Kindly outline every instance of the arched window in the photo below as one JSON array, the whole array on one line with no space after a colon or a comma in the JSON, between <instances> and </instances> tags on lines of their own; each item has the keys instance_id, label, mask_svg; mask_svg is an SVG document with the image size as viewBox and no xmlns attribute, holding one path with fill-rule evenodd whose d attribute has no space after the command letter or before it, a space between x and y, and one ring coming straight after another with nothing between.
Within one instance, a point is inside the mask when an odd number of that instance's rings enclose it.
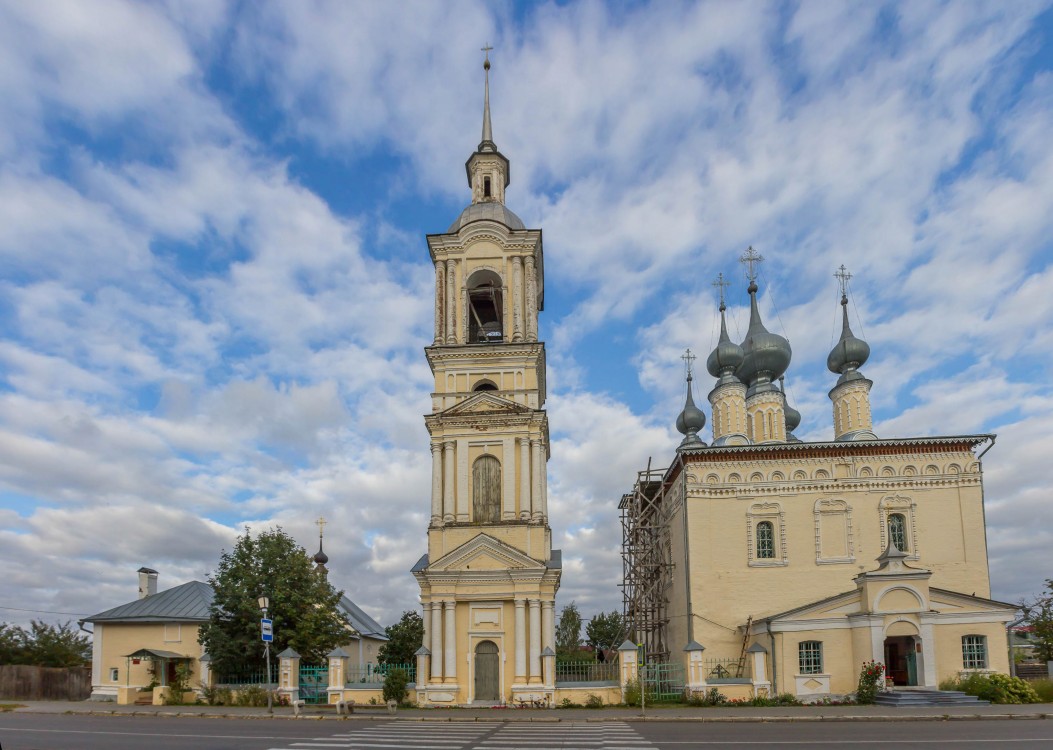
<instances>
[{"instance_id":1,"label":"arched window","mask_svg":"<svg viewBox=\"0 0 1053 750\"><path fill-rule=\"evenodd\" d=\"M486 391L494 391L498 390L498 386L489 380L483 380L477 383L473 389L473 391L477 392Z\"/></svg>"},{"instance_id":2,"label":"arched window","mask_svg":"<svg viewBox=\"0 0 1053 750\"><path fill-rule=\"evenodd\" d=\"M762 521L757 524L756 531L756 555L758 559L775 559L774 534L774 528L772 523L768 521Z\"/></svg>"},{"instance_id":3,"label":"arched window","mask_svg":"<svg viewBox=\"0 0 1053 750\"><path fill-rule=\"evenodd\" d=\"M479 270L468 279L468 343L501 343L503 339L503 298L501 278L494 272L487 270Z\"/></svg>"},{"instance_id":4,"label":"arched window","mask_svg":"<svg viewBox=\"0 0 1053 750\"><path fill-rule=\"evenodd\" d=\"M888 517L888 527L889 539L896 547L900 551L909 553L910 551L907 545L906 524L906 520L904 515L900 513L891 513Z\"/></svg>"},{"instance_id":5,"label":"arched window","mask_svg":"<svg viewBox=\"0 0 1053 750\"><path fill-rule=\"evenodd\" d=\"M484 198L492 198L491 177L484 177Z\"/></svg>"},{"instance_id":6,"label":"arched window","mask_svg":"<svg viewBox=\"0 0 1053 750\"><path fill-rule=\"evenodd\" d=\"M474 462L472 475L473 487L473 520L477 522L496 522L500 521L501 497L501 465L497 458L485 454Z\"/></svg>"}]
</instances>

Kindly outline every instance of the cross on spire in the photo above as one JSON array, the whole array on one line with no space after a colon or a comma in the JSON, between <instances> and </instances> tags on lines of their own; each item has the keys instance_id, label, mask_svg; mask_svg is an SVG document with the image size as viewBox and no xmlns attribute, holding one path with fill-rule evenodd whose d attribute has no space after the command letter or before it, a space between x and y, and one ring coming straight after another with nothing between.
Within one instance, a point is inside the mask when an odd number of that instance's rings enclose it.
<instances>
[{"instance_id":1,"label":"cross on spire","mask_svg":"<svg viewBox=\"0 0 1053 750\"><path fill-rule=\"evenodd\" d=\"M490 62L488 56L489 51L493 51L493 47L488 44L479 50L484 52L485 55L484 66L485 71L490 69Z\"/></svg>"},{"instance_id":2,"label":"cross on spire","mask_svg":"<svg viewBox=\"0 0 1053 750\"><path fill-rule=\"evenodd\" d=\"M716 280L711 285L719 290L720 308L722 311L726 309L725 300L725 289L732 284L724 278L722 272L719 272Z\"/></svg>"},{"instance_id":3,"label":"cross on spire","mask_svg":"<svg viewBox=\"0 0 1053 750\"><path fill-rule=\"evenodd\" d=\"M852 278L852 274L848 272L844 264L842 264L835 273L834 277L838 279L842 296L843 298L847 297L847 291L848 281Z\"/></svg>"},{"instance_id":4,"label":"cross on spire","mask_svg":"<svg viewBox=\"0 0 1053 750\"><path fill-rule=\"evenodd\" d=\"M320 517L315 523L319 528L319 535L321 540L323 535L324 527L328 522L324 517Z\"/></svg>"},{"instance_id":5,"label":"cross on spire","mask_svg":"<svg viewBox=\"0 0 1053 750\"><path fill-rule=\"evenodd\" d=\"M749 246L746 252L744 252L740 258L740 262L747 266L747 277L751 284L756 283L757 273L756 266L763 262L765 258Z\"/></svg>"},{"instance_id":6,"label":"cross on spire","mask_svg":"<svg viewBox=\"0 0 1053 750\"><path fill-rule=\"evenodd\" d=\"M685 350L685 354L680 357L685 363L687 379L692 380L692 363L698 358L693 354L689 348Z\"/></svg>"}]
</instances>

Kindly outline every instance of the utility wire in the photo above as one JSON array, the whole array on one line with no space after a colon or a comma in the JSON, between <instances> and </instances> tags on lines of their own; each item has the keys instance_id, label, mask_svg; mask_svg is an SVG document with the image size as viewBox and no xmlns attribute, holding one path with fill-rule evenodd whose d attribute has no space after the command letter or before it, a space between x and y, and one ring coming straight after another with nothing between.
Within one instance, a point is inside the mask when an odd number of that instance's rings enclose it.
<instances>
[{"instance_id":1,"label":"utility wire","mask_svg":"<svg viewBox=\"0 0 1053 750\"><path fill-rule=\"evenodd\" d=\"M19 608L15 607L0 606L0 610L5 610L46 614L55 614L82 617L90 616L85 613L76 613L56 611Z\"/></svg>"}]
</instances>

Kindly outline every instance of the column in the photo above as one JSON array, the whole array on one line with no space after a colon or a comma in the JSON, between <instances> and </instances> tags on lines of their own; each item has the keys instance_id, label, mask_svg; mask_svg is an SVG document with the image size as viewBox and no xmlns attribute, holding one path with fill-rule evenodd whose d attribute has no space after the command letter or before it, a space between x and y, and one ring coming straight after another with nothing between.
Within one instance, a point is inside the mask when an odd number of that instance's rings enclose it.
<instances>
[{"instance_id":1,"label":"column","mask_svg":"<svg viewBox=\"0 0 1053 750\"><path fill-rule=\"evenodd\" d=\"M423 615L423 630L422 647L430 647L431 641L430 632L431 634L431 606L430 602L422 603ZM422 678L422 680L426 673L420 673Z\"/></svg>"},{"instance_id":2,"label":"column","mask_svg":"<svg viewBox=\"0 0 1053 750\"><path fill-rule=\"evenodd\" d=\"M443 522L449 523L455 520L455 467L455 443L451 439L443 442L445 467L444 478L443 509Z\"/></svg>"},{"instance_id":3,"label":"column","mask_svg":"<svg viewBox=\"0 0 1053 750\"><path fill-rule=\"evenodd\" d=\"M546 600L542 602L542 649L549 648L555 651L555 632L554 609L554 601Z\"/></svg>"},{"instance_id":4,"label":"column","mask_svg":"<svg viewBox=\"0 0 1053 750\"><path fill-rule=\"evenodd\" d=\"M455 517L458 522L468 522L471 500L468 491L468 481L469 471L468 456L469 450L468 441L462 438L457 440L457 460L456 464L457 474L456 480Z\"/></svg>"},{"instance_id":5,"label":"column","mask_svg":"<svg viewBox=\"0 0 1053 750\"><path fill-rule=\"evenodd\" d=\"M517 598L514 602L515 608L515 669L514 684L525 684L527 674L526 665L527 659L526 646L526 600Z\"/></svg>"},{"instance_id":6,"label":"column","mask_svg":"<svg viewBox=\"0 0 1053 750\"><path fill-rule=\"evenodd\" d=\"M456 266L456 262L452 260L447 261L446 276L445 315L445 336L447 345L456 343L455 334L455 328L456 316L455 312L456 296L455 286Z\"/></svg>"},{"instance_id":7,"label":"column","mask_svg":"<svg viewBox=\"0 0 1053 750\"><path fill-rule=\"evenodd\" d=\"M515 459L515 437L508 437L503 440L502 472L502 520L515 520L515 475L514 471Z\"/></svg>"},{"instance_id":8,"label":"column","mask_svg":"<svg viewBox=\"0 0 1053 750\"><path fill-rule=\"evenodd\" d=\"M522 323L522 259L517 256L513 258L513 298L512 302L513 316L513 330L512 341L519 342L523 340Z\"/></svg>"},{"instance_id":9,"label":"column","mask_svg":"<svg viewBox=\"0 0 1053 750\"><path fill-rule=\"evenodd\" d=\"M455 621L456 611L456 602L452 600L448 600L444 602L445 616L445 675L447 681L456 682L457 659L456 652L456 625Z\"/></svg>"},{"instance_id":10,"label":"column","mask_svg":"<svg viewBox=\"0 0 1053 750\"><path fill-rule=\"evenodd\" d=\"M520 464L519 468L520 474L520 503L519 516L521 520L529 520L531 513L531 495L530 450L530 443L529 438L524 437L519 439L520 447Z\"/></svg>"},{"instance_id":11,"label":"column","mask_svg":"<svg viewBox=\"0 0 1053 750\"><path fill-rule=\"evenodd\" d=\"M431 681L435 683L441 683L443 679L443 654L442 631L442 604L439 600L431 603L432 624L430 629L431 643Z\"/></svg>"},{"instance_id":12,"label":"column","mask_svg":"<svg viewBox=\"0 0 1053 750\"><path fill-rule=\"evenodd\" d=\"M532 254L525 257L526 291L527 298L526 303L526 337L528 341L537 341L537 289L536 282L535 261Z\"/></svg>"},{"instance_id":13,"label":"column","mask_svg":"<svg viewBox=\"0 0 1053 750\"><path fill-rule=\"evenodd\" d=\"M446 265L445 261L440 260L435 263L436 276L435 305L434 345L439 345L443 343L444 331L444 319L446 274L445 273Z\"/></svg>"},{"instance_id":14,"label":"column","mask_svg":"<svg viewBox=\"0 0 1053 750\"><path fill-rule=\"evenodd\" d=\"M542 499L542 487L541 468L543 464L541 453L542 448L540 440L535 439L531 440L532 456L531 464L532 484L532 493L531 514L533 520L541 520L541 510L540 503Z\"/></svg>"},{"instance_id":15,"label":"column","mask_svg":"<svg viewBox=\"0 0 1053 750\"><path fill-rule=\"evenodd\" d=\"M540 517L544 523L547 523L547 459L546 455L547 451L545 445L542 443L539 450L540 464L541 490L538 504Z\"/></svg>"},{"instance_id":16,"label":"column","mask_svg":"<svg viewBox=\"0 0 1053 750\"><path fill-rule=\"evenodd\" d=\"M529 682L534 685L541 680L541 662L540 658L541 650L541 616L540 601L536 599L529 599Z\"/></svg>"},{"instance_id":17,"label":"column","mask_svg":"<svg viewBox=\"0 0 1053 750\"><path fill-rule=\"evenodd\" d=\"M431 526L439 525L442 515L442 444L434 441L431 445L432 461L432 483Z\"/></svg>"}]
</instances>

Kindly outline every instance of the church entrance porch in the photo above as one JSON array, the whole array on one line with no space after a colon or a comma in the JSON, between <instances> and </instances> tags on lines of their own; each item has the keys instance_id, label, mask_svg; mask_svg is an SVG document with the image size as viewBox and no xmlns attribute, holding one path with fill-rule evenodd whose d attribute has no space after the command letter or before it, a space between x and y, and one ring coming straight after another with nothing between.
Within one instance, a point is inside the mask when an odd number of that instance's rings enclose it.
<instances>
[{"instance_id":1,"label":"church entrance porch","mask_svg":"<svg viewBox=\"0 0 1053 750\"><path fill-rule=\"evenodd\" d=\"M499 652L498 647L492 640L479 642L475 650L474 691L474 701L500 701L499 666Z\"/></svg>"},{"instance_id":2,"label":"church entrance porch","mask_svg":"<svg viewBox=\"0 0 1053 750\"><path fill-rule=\"evenodd\" d=\"M921 655L919 651L919 645L915 636L893 636L885 639L884 646L884 659L886 667L886 675L892 679L895 686L918 686L918 660Z\"/></svg>"}]
</instances>

